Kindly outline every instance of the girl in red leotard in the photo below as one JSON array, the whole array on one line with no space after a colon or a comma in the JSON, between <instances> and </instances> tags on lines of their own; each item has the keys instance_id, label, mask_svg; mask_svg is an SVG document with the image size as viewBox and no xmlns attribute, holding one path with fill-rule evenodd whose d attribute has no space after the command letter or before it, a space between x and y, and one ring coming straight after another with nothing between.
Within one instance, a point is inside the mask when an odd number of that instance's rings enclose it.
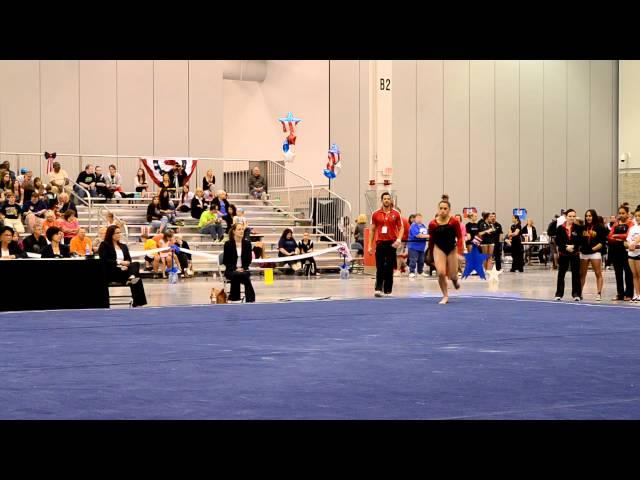
<instances>
[{"instance_id":1,"label":"girl in red leotard","mask_svg":"<svg viewBox=\"0 0 640 480\"><path fill-rule=\"evenodd\" d=\"M459 220L451 216L449 200L444 197L439 204L439 212L436 218L430 222L428 227L429 239L429 251L434 253L432 253L438 277L439 286L443 294L443 297L439 304L444 304L448 303L447 277L451 280L455 288L459 289L460 287L457 275L458 271L457 244L463 241Z\"/></svg>"}]
</instances>

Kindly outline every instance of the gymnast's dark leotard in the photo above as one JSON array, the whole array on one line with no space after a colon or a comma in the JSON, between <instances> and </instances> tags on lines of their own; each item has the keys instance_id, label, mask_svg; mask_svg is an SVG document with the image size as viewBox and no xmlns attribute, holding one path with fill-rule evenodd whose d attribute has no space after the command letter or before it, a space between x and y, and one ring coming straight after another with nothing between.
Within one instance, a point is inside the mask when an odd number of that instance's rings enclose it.
<instances>
[{"instance_id":1,"label":"gymnast's dark leotard","mask_svg":"<svg viewBox=\"0 0 640 480\"><path fill-rule=\"evenodd\" d=\"M456 243L463 241L459 222L455 217L451 217L448 223L443 225L439 224L436 218L429 223L428 230L429 236L429 248L432 252L434 244L447 255L456 248Z\"/></svg>"}]
</instances>

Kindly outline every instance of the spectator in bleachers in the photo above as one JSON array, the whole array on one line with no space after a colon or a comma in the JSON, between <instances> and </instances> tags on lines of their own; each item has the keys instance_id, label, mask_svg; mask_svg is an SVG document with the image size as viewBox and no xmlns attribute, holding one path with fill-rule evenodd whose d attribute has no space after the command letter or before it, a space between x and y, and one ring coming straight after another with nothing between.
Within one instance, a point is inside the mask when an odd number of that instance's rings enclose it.
<instances>
[{"instance_id":1,"label":"spectator in bleachers","mask_svg":"<svg viewBox=\"0 0 640 480\"><path fill-rule=\"evenodd\" d=\"M111 164L108 168L109 168L109 173L106 177L107 188L109 191L112 197L119 198L123 197L124 190L122 186L122 181L121 174L117 172L117 169L115 165Z\"/></svg>"},{"instance_id":2,"label":"spectator in bleachers","mask_svg":"<svg viewBox=\"0 0 640 480\"><path fill-rule=\"evenodd\" d=\"M97 253L99 249L99 245L104 241L106 235L107 227L103 226L99 228L98 232L98 236L94 239L93 244L93 249L94 253Z\"/></svg>"},{"instance_id":3,"label":"spectator in bleachers","mask_svg":"<svg viewBox=\"0 0 640 480\"><path fill-rule=\"evenodd\" d=\"M208 169L205 176L203 178L203 192L210 190L215 187L216 180L215 177L214 172L212 169Z\"/></svg>"},{"instance_id":4,"label":"spectator in bleachers","mask_svg":"<svg viewBox=\"0 0 640 480\"><path fill-rule=\"evenodd\" d=\"M42 233L42 225L36 224L33 229L33 233L27 237L23 241L23 247L25 252L41 254L43 249L48 245L47 241L45 237Z\"/></svg>"},{"instance_id":5,"label":"spectator in bleachers","mask_svg":"<svg viewBox=\"0 0 640 480\"><path fill-rule=\"evenodd\" d=\"M56 161L53 164L53 171L48 174L48 184L51 190L54 195L63 191L71 192L70 182L68 173L62 169L60 163Z\"/></svg>"},{"instance_id":6,"label":"spectator in bleachers","mask_svg":"<svg viewBox=\"0 0 640 480\"><path fill-rule=\"evenodd\" d=\"M57 219L53 210L47 210L45 213L45 220L42 225L42 230L44 235L46 235L48 229L55 226L59 228L59 222Z\"/></svg>"},{"instance_id":7,"label":"spectator in bleachers","mask_svg":"<svg viewBox=\"0 0 640 480\"><path fill-rule=\"evenodd\" d=\"M364 253L364 247L363 247L365 240L364 232L367 225L367 216L364 214L360 214L357 218L355 226L353 230L354 238L354 245L351 247L357 250L358 255L362 256Z\"/></svg>"},{"instance_id":8,"label":"spectator in bleachers","mask_svg":"<svg viewBox=\"0 0 640 480\"><path fill-rule=\"evenodd\" d=\"M224 245L223 256L223 260L225 267L225 277L231 282L231 289L229 299L231 301L240 301L240 285L243 284L245 288L245 298L247 303L251 303L255 302L255 293L250 278L249 266L252 262L252 250L251 243L244 239L244 224L233 224L229 233L229 239Z\"/></svg>"},{"instance_id":9,"label":"spectator in bleachers","mask_svg":"<svg viewBox=\"0 0 640 480\"><path fill-rule=\"evenodd\" d=\"M25 252L24 251L23 241L21 239L20 234L16 231L14 231L12 239L18 246L21 252Z\"/></svg>"},{"instance_id":10,"label":"spectator in bleachers","mask_svg":"<svg viewBox=\"0 0 640 480\"><path fill-rule=\"evenodd\" d=\"M192 268L192 254L182 251L176 254L182 270L186 277L192 277L194 274ZM188 243L184 240L180 234L174 234L175 244L182 249L186 249L190 250Z\"/></svg>"},{"instance_id":11,"label":"spectator in bleachers","mask_svg":"<svg viewBox=\"0 0 640 480\"><path fill-rule=\"evenodd\" d=\"M6 201L0 208L0 215L2 215L5 226L9 226L21 234L25 232L22 222L22 209L16 201L15 195L12 191L6 194Z\"/></svg>"},{"instance_id":12,"label":"spectator in bleachers","mask_svg":"<svg viewBox=\"0 0 640 480\"><path fill-rule=\"evenodd\" d=\"M95 169L96 183L96 187L97 193L99 197L104 197L105 199L109 199L113 196L110 191L107 187L107 180L102 171L102 166L96 166Z\"/></svg>"},{"instance_id":13,"label":"spectator in bleachers","mask_svg":"<svg viewBox=\"0 0 640 480\"><path fill-rule=\"evenodd\" d=\"M224 237L224 234L220 215L216 204L212 203L209 210L205 210L202 214L199 221L198 226L201 235L211 235L213 243L222 242Z\"/></svg>"},{"instance_id":14,"label":"spectator in bleachers","mask_svg":"<svg viewBox=\"0 0 640 480\"><path fill-rule=\"evenodd\" d=\"M155 233L161 233L164 231L169 220L167 216L162 213L160 207L160 196L154 196L151 202L148 206L147 211L147 221L151 228L155 229Z\"/></svg>"},{"instance_id":15,"label":"spectator in bleachers","mask_svg":"<svg viewBox=\"0 0 640 480\"><path fill-rule=\"evenodd\" d=\"M204 195L205 203L209 204L215 199L217 195L215 191L215 188L213 184L211 184L209 189L203 191Z\"/></svg>"},{"instance_id":16,"label":"spectator in bleachers","mask_svg":"<svg viewBox=\"0 0 640 480\"><path fill-rule=\"evenodd\" d=\"M62 242L63 238L63 231L55 225L47 229L46 236L50 243L50 244L42 249L42 258L70 258L70 248Z\"/></svg>"},{"instance_id":17,"label":"spectator in bleachers","mask_svg":"<svg viewBox=\"0 0 640 480\"><path fill-rule=\"evenodd\" d=\"M249 187L250 195L257 199L261 199L266 192L267 185L266 180L260 173L260 168L256 166L252 169L252 173L249 178L248 183Z\"/></svg>"},{"instance_id":18,"label":"spectator in bleachers","mask_svg":"<svg viewBox=\"0 0 640 480\"><path fill-rule=\"evenodd\" d=\"M308 231L303 232L303 239L297 244L298 250L301 254L312 253L314 250L314 246L313 242L310 238L310 235ZM301 263L305 266L305 270L309 267L309 273L315 276L319 276L316 263L314 257L310 257L302 260Z\"/></svg>"},{"instance_id":19,"label":"spectator in bleachers","mask_svg":"<svg viewBox=\"0 0 640 480\"><path fill-rule=\"evenodd\" d=\"M169 173L165 172L162 176L162 181L160 187L161 189L165 189L169 191L170 195L173 196L175 195L176 189L174 181L172 175Z\"/></svg>"},{"instance_id":20,"label":"spectator in bleachers","mask_svg":"<svg viewBox=\"0 0 640 480\"><path fill-rule=\"evenodd\" d=\"M33 189L39 193L41 199L44 199L44 196L46 193L45 185L43 183L40 177L35 177L33 180Z\"/></svg>"},{"instance_id":21,"label":"spectator in bleachers","mask_svg":"<svg viewBox=\"0 0 640 480\"><path fill-rule=\"evenodd\" d=\"M233 218L233 224L239 223L243 224L245 227L244 233L244 237L246 240L250 240L251 229L250 228L249 223L245 215L244 208L238 207L236 214ZM231 208L234 205L230 205Z\"/></svg>"},{"instance_id":22,"label":"spectator in bleachers","mask_svg":"<svg viewBox=\"0 0 640 480\"><path fill-rule=\"evenodd\" d=\"M22 206L25 200L24 198L24 194L23 189L19 181L17 179L13 181L13 183L12 192L15 194L16 198L16 202Z\"/></svg>"},{"instance_id":23,"label":"spectator in bleachers","mask_svg":"<svg viewBox=\"0 0 640 480\"><path fill-rule=\"evenodd\" d=\"M24 216L24 224L25 222L27 232L33 232L36 224L41 225L44 220L44 217L47 210L46 202L42 201L37 191L32 191L30 200L29 200L23 205L22 212Z\"/></svg>"},{"instance_id":24,"label":"spectator in bleachers","mask_svg":"<svg viewBox=\"0 0 640 480\"><path fill-rule=\"evenodd\" d=\"M75 210L77 213L77 208L74 202L70 198L69 193L63 192L58 195L58 207L57 212L62 216L66 211L71 210Z\"/></svg>"},{"instance_id":25,"label":"spectator in bleachers","mask_svg":"<svg viewBox=\"0 0 640 480\"><path fill-rule=\"evenodd\" d=\"M33 182L34 182L32 171L28 170L24 174L20 176L21 178L21 184L23 189L24 195L24 202L31 200L31 195L34 190ZM25 170L27 169L22 169Z\"/></svg>"},{"instance_id":26,"label":"spectator in bleachers","mask_svg":"<svg viewBox=\"0 0 640 480\"><path fill-rule=\"evenodd\" d=\"M0 227L0 260L5 260L25 258L26 256L13 239L14 235L14 230L10 227L5 225L5 226Z\"/></svg>"},{"instance_id":27,"label":"spectator in bleachers","mask_svg":"<svg viewBox=\"0 0 640 480\"><path fill-rule=\"evenodd\" d=\"M222 219L226 222L226 226L225 233L228 233L232 224L233 224L233 219L231 215L229 215L229 206L230 204L227 198L227 193L223 190L219 190L217 197L212 200L211 205L217 205L219 213Z\"/></svg>"},{"instance_id":28,"label":"spectator in bleachers","mask_svg":"<svg viewBox=\"0 0 640 480\"><path fill-rule=\"evenodd\" d=\"M199 220L202 214L208 207L208 206L204 198L204 192L201 188L197 188L194 196L191 201L191 206L190 210L192 218Z\"/></svg>"},{"instance_id":29,"label":"spectator in bleachers","mask_svg":"<svg viewBox=\"0 0 640 480\"><path fill-rule=\"evenodd\" d=\"M143 231L140 236L140 242L143 243L143 248L145 251L150 250L157 248L157 245L154 239L150 238L148 233ZM145 271L150 271L153 269L152 264L154 259L153 254L151 255L145 254L144 261L145 259L145 268L144 266Z\"/></svg>"},{"instance_id":30,"label":"spectator in bleachers","mask_svg":"<svg viewBox=\"0 0 640 480\"><path fill-rule=\"evenodd\" d=\"M5 190L11 190L13 185L13 181L12 180L9 172L5 170L1 174L0 179L0 189Z\"/></svg>"},{"instance_id":31,"label":"spectator in bleachers","mask_svg":"<svg viewBox=\"0 0 640 480\"><path fill-rule=\"evenodd\" d=\"M188 183L182 186L182 189L177 210L181 212L189 212L191 209L191 203L193 198L195 198L193 192L190 192Z\"/></svg>"},{"instance_id":32,"label":"spectator in bleachers","mask_svg":"<svg viewBox=\"0 0 640 480\"><path fill-rule=\"evenodd\" d=\"M169 223L182 226L183 222L176 220L175 211L175 207L170 197L170 193L167 188L162 188L159 193L159 197L160 201L159 206L161 213L168 218Z\"/></svg>"},{"instance_id":33,"label":"spectator in bleachers","mask_svg":"<svg viewBox=\"0 0 640 480\"><path fill-rule=\"evenodd\" d=\"M139 168L135 177L134 180L135 191L142 194L147 192L149 187L146 178L145 172L143 168Z\"/></svg>"},{"instance_id":34,"label":"spectator in bleachers","mask_svg":"<svg viewBox=\"0 0 640 480\"><path fill-rule=\"evenodd\" d=\"M8 172L11 180L15 180L16 177L15 172L12 171L10 167L10 163L9 161L5 161L1 164L0 165L0 170L4 170Z\"/></svg>"},{"instance_id":35,"label":"spectator in bleachers","mask_svg":"<svg viewBox=\"0 0 640 480\"><path fill-rule=\"evenodd\" d=\"M178 260L171 250L160 252L155 254L153 264L154 278L157 278L159 273L161 273L163 279L167 279L167 270L173 269L174 259L177 263ZM167 228L160 238L155 237L157 248L170 247L175 242L173 230Z\"/></svg>"},{"instance_id":36,"label":"spectator in bleachers","mask_svg":"<svg viewBox=\"0 0 640 480\"><path fill-rule=\"evenodd\" d=\"M111 282L123 283L130 286L133 302L132 307L144 306L147 302L142 281L139 276L139 270L140 264L137 262L133 262L126 244L120 242L121 234L121 229L117 226L113 225L108 228L106 233L105 240L100 244L99 253L100 260L104 263L107 280Z\"/></svg>"},{"instance_id":37,"label":"spectator in bleachers","mask_svg":"<svg viewBox=\"0 0 640 480\"><path fill-rule=\"evenodd\" d=\"M64 241L65 245L70 245L71 239L77 235L80 227L79 222L76 216L76 210L67 210L63 216L63 220L60 221L60 227L63 232L64 236Z\"/></svg>"},{"instance_id":38,"label":"spectator in bleachers","mask_svg":"<svg viewBox=\"0 0 640 480\"><path fill-rule=\"evenodd\" d=\"M96 178L93 164L87 164L84 171L80 172L77 178L76 183L77 185L74 185L74 190L79 197L82 198L86 197L86 189L92 198L97 196L96 183ZM77 186L83 187L83 190Z\"/></svg>"},{"instance_id":39,"label":"spectator in bleachers","mask_svg":"<svg viewBox=\"0 0 640 480\"><path fill-rule=\"evenodd\" d=\"M174 164L174 181L176 185L176 191L180 191L180 189L184 186L187 181L188 174L187 176L186 171L185 173L181 164Z\"/></svg>"},{"instance_id":40,"label":"spectator in bleachers","mask_svg":"<svg viewBox=\"0 0 640 480\"><path fill-rule=\"evenodd\" d=\"M297 243L293 236L293 231L289 228L285 228L278 243L278 256L281 257L293 256L299 253L297 247ZM290 266L292 271L299 270L299 262L284 262Z\"/></svg>"},{"instance_id":41,"label":"spectator in bleachers","mask_svg":"<svg viewBox=\"0 0 640 480\"><path fill-rule=\"evenodd\" d=\"M90 238L86 236L86 230L83 228L79 228L76 236L71 239L70 246L70 251L72 254L74 253L80 256L84 256L91 255L93 251L92 243Z\"/></svg>"}]
</instances>

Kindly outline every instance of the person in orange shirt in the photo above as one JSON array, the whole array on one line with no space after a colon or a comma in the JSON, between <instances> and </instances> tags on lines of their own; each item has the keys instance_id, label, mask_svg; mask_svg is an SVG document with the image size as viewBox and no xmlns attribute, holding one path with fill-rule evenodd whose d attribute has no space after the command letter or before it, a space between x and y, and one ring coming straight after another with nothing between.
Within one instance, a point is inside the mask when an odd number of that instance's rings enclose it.
<instances>
[{"instance_id":1,"label":"person in orange shirt","mask_svg":"<svg viewBox=\"0 0 640 480\"><path fill-rule=\"evenodd\" d=\"M56 218L55 214L53 210L47 210L45 214L45 220L42 225L42 231L43 235L46 235L46 232L49 227L51 227L55 226L59 228L60 226L59 222Z\"/></svg>"},{"instance_id":2,"label":"person in orange shirt","mask_svg":"<svg viewBox=\"0 0 640 480\"><path fill-rule=\"evenodd\" d=\"M80 228L77 235L71 239L70 246L70 252L71 254L75 253L81 256L87 255L87 251L91 254L93 250L92 246L92 242L90 238L86 236L86 231L84 228Z\"/></svg>"}]
</instances>

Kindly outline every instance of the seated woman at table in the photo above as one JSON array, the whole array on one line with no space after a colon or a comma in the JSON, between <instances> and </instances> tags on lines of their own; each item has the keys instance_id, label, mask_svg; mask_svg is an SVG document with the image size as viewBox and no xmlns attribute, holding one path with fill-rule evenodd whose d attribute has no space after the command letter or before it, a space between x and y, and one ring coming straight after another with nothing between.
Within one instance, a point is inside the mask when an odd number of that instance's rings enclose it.
<instances>
[{"instance_id":1,"label":"seated woman at table","mask_svg":"<svg viewBox=\"0 0 640 480\"><path fill-rule=\"evenodd\" d=\"M121 229L116 224L108 227L104 241L100 244L99 251L100 260L104 263L107 281L121 283L130 286L133 302L132 307L138 307L147 304L143 283L139 276L140 263L133 262L126 244L120 243L121 233Z\"/></svg>"},{"instance_id":2,"label":"seated woman at table","mask_svg":"<svg viewBox=\"0 0 640 480\"><path fill-rule=\"evenodd\" d=\"M41 258L70 258L70 247L62 243L64 232L57 226L52 226L47 229L46 236L51 243L42 249Z\"/></svg>"},{"instance_id":3,"label":"seated woman at table","mask_svg":"<svg viewBox=\"0 0 640 480\"><path fill-rule=\"evenodd\" d=\"M14 235L14 231L11 227L7 226L2 226L0 229L0 260L9 260L14 259L25 258L24 252L20 249L18 245L13 239Z\"/></svg>"},{"instance_id":4,"label":"seated woman at table","mask_svg":"<svg viewBox=\"0 0 640 480\"><path fill-rule=\"evenodd\" d=\"M522 233L522 240L526 242L535 242L538 240L537 231L533 221L530 217L522 228L521 235ZM531 255L537 252L540 258L540 247L533 245L524 245L524 248L527 265L531 265Z\"/></svg>"}]
</instances>

